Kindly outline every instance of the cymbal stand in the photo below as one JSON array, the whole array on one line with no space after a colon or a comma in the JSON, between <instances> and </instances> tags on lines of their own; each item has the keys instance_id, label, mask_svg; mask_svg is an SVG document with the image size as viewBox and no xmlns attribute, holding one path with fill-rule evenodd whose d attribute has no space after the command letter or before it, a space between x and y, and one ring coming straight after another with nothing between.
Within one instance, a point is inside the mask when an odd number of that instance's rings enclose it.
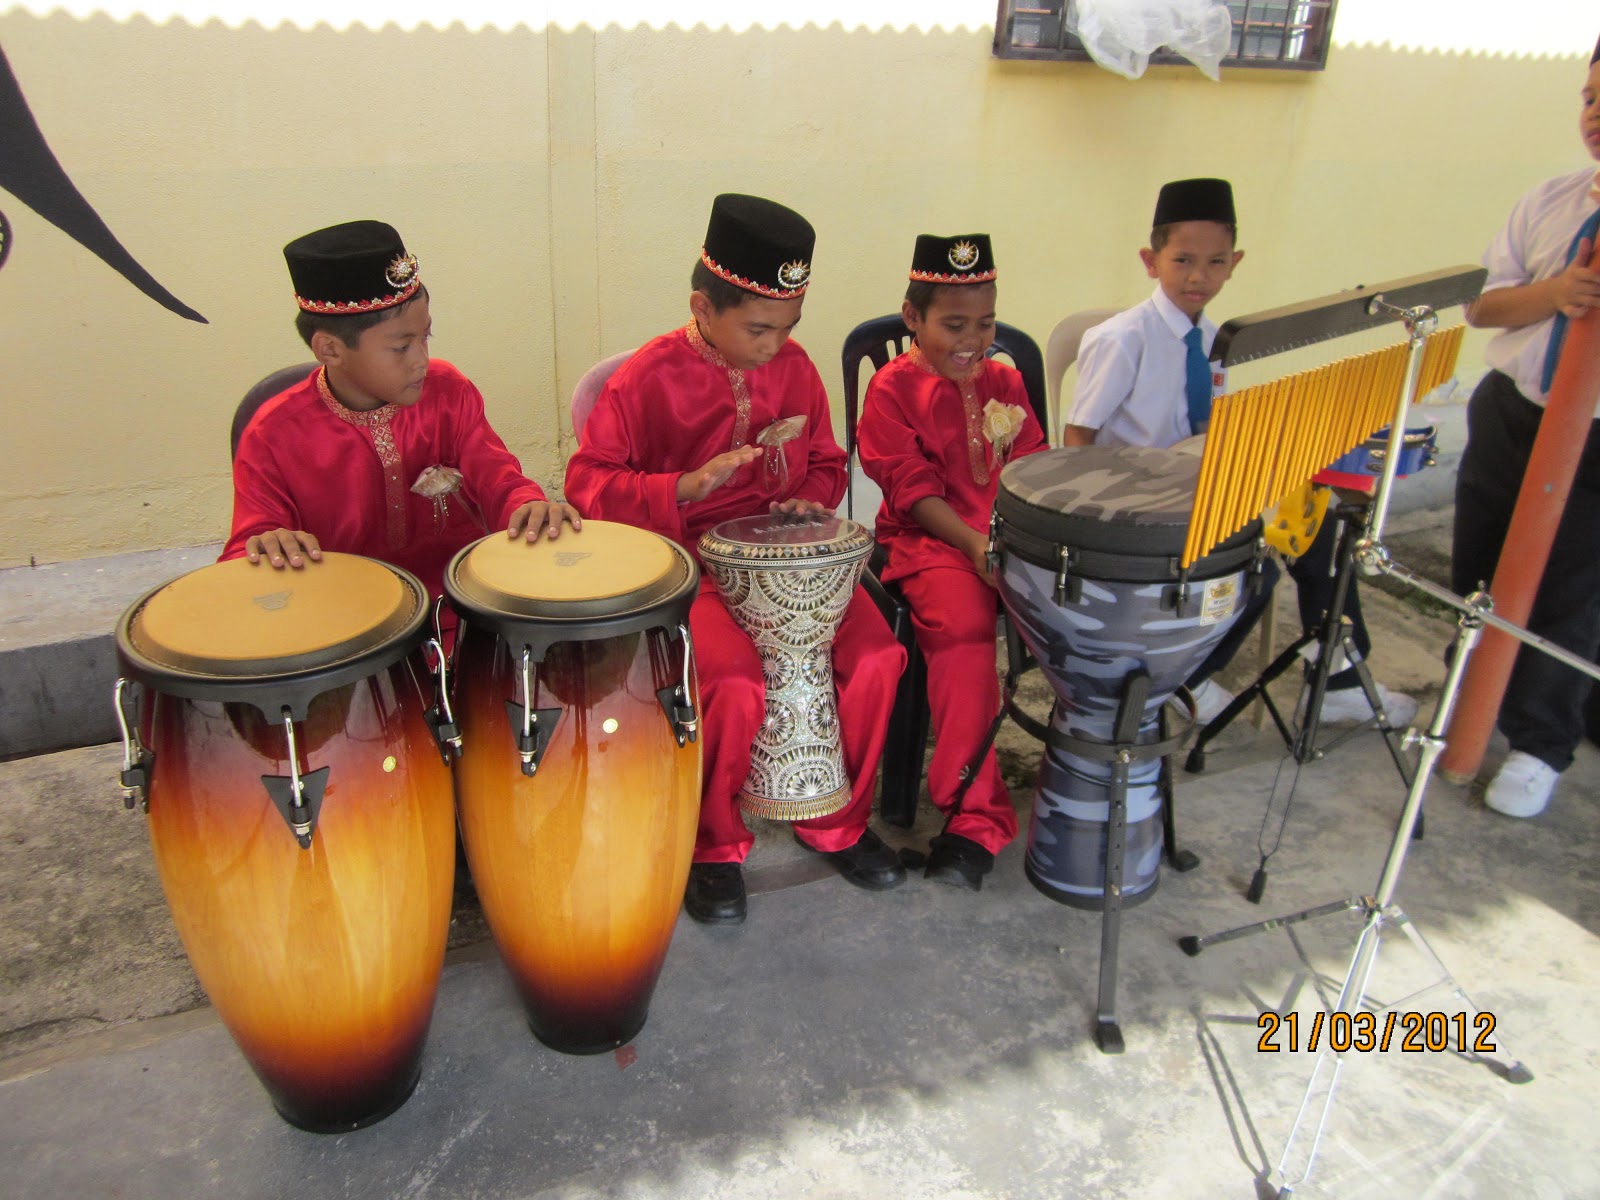
<instances>
[{"instance_id":1,"label":"cymbal stand","mask_svg":"<svg viewBox=\"0 0 1600 1200\"><path fill-rule=\"evenodd\" d=\"M1180 948L1195 957L1207 946L1344 912L1361 912L1365 919L1333 1013L1353 1016L1367 1005L1368 990L1383 934L1397 927L1438 973L1432 988L1445 987L1475 1019L1479 1011L1394 899L1405 856L1421 812L1423 796L1445 742L1444 736L1469 658L1484 625L1491 625L1599 680L1600 667L1493 614L1491 597L1480 591L1464 599L1392 562L1380 538L1404 437L1405 417L1416 387L1422 341L1437 323L1433 309L1423 305L1398 311L1411 339L1411 364L1407 384L1397 404L1384 471L1377 488L1367 534L1354 547L1355 562L1365 574L1388 574L1460 612L1449 668L1439 700L1427 731L1407 730L1402 745L1419 749L1419 759L1375 891L1204 937L1181 937ZM1310 1176L1329 1115L1344 1055L1323 1043L1274 1174L1281 1180L1276 1195L1285 1200ZM1513 1058L1495 1058L1492 1046L1484 1054L1475 1049L1462 1055L1485 1064L1510 1083L1525 1083L1534 1078L1528 1068ZM1375 308L1390 309L1380 294L1368 303Z\"/></svg>"},{"instance_id":2,"label":"cymbal stand","mask_svg":"<svg viewBox=\"0 0 1600 1200\"><path fill-rule=\"evenodd\" d=\"M1353 645L1351 627L1345 613L1355 574L1355 548L1366 534L1371 498L1362 497L1344 502L1328 514L1343 522L1334 556L1335 581L1329 604L1318 625L1305 632L1267 665L1253 681L1201 730L1184 766L1188 773L1204 772L1207 746L1259 696L1296 763L1303 764L1322 758L1328 750L1375 721L1404 784L1409 788L1413 771L1401 748L1401 731L1390 725L1369 666ZM1317 745L1322 706L1340 651L1357 676L1375 716L1324 746ZM1266 688L1300 659L1302 650L1314 644L1318 652L1307 674L1291 719L1287 721Z\"/></svg>"},{"instance_id":3,"label":"cymbal stand","mask_svg":"<svg viewBox=\"0 0 1600 1200\"><path fill-rule=\"evenodd\" d=\"M1281 806L1277 837L1269 851L1264 839L1280 790L1275 779L1258 838L1259 863L1246 892L1247 900L1259 904L1266 884L1268 862L1282 837L1292 807L1300 765L1321 759L1326 752L1375 722L1402 782L1409 789L1415 774L1402 742L1402 731L1391 725L1367 661L1358 652L1345 610L1356 573L1356 548L1367 534L1371 497L1362 496L1329 513L1343 521L1334 556L1335 581L1328 608L1317 626L1305 632L1271 661L1258 677L1201 730L1184 764L1190 774L1205 770L1207 745L1259 696L1288 748L1284 760L1295 763ZM1356 673L1374 716L1323 746L1317 744L1322 706L1340 651ZM1287 722L1267 688L1300 660L1302 650L1315 644L1316 658L1304 680L1291 718ZM1421 839L1423 823L1419 816L1415 835Z\"/></svg>"}]
</instances>

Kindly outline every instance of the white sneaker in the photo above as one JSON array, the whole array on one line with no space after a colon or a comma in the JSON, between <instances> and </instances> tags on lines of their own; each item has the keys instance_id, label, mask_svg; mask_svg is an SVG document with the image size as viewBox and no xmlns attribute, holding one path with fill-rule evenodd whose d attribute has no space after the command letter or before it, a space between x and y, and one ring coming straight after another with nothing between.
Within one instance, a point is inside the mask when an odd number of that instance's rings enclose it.
<instances>
[{"instance_id":1,"label":"white sneaker","mask_svg":"<svg viewBox=\"0 0 1600 1200\"><path fill-rule=\"evenodd\" d=\"M1486 790L1484 798L1486 806L1506 816L1522 818L1536 816L1544 810L1553 791L1559 773L1537 757L1518 751L1512 751L1506 758Z\"/></svg>"},{"instance_id":2,"label":"white sneaker","mask_svg":"<svg viewBox=\"0 0 1600 1200\"><path fill-rule=\"evenodd\" d=\"M1320 720L1325 723L1352 722L1363 722L1373 719L1374 713L1365 693L1360 686L1325 691ZM1406 694L1394 692L1378 682L1376 686L1391 728L1404 728L1410 725L1418 710L1418 703Z\"/></svg>"},{"instance_id":3,"label":"white sneaker","mask_svg":"<svg viewBox=\"0 0 1600 1200\"><path fill-rule=\"evenodd\" d=\"M1202 726L1208 724L1224 710L1234 699L1233 694L1210 679L1208 679L1190 690L1195 706L1197 723Z\"/></svg>"}]
</instances>

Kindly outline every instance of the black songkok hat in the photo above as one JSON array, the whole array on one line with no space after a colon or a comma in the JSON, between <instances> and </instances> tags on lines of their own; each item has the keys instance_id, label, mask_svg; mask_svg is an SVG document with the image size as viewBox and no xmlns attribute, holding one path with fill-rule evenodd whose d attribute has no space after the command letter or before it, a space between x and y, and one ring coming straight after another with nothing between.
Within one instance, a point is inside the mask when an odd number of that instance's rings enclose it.
<instances>
[{"instance_id":1,"label":"black songkok hat","mask_svg":"<svg viewBox=\"0 0 1600 1200\"><path fill-rule=\"evenodd\" d=\"M417 259L407 252L398 232L391 225L373 220L360 220L333 226L304 235L285 246L283 250L300 309L319 314L350 315L392 308L413 298L421 285Z\"/></svg>"},{"instance_id":2,"label":"black songkok hat","mask_svg":"<svg viewBox=\"0 0 1600 1200\"><path fill-rule=\"evenodd\" d=\"M1160 190L1152 222L1153 227L1180 222L1201 220L1231 225L1237 224L1231 186L1226 180L1213 178L1197 178L1166 183Z\"/></svg>"},{"instance_id":3,"label":"black songkok hat","mask_svg":"<svg viewBox=\"0 0 1600 1200\"><path fill-rule=\"evenodd\" d=\"M805 294L809 281L816 232L808 221L791 209L761 197L738 194L720 194L714 199L700 260L717 276L737 287L764 297L787 300Z\"/></svg>"},{"instance_id":4,"label":"black songkok hat","mask_svg":"<svg viewBox=\"0 0 1600 1200\"><path fill-rule=\"evenodd\" d=\"M916 240L909 278L914 281L938 284L980 284L994 281L997 275L989 237L986 233L949 236L920 234Z\"/></svg>"}]
</instances>

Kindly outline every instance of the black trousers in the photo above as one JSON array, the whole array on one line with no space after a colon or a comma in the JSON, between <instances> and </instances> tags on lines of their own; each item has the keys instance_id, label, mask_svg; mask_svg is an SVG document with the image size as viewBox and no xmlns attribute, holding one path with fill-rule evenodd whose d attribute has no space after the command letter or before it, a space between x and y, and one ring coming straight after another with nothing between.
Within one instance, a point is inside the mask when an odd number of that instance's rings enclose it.
<instances>
[{"instance_id":1,"label":"black trousers","mask_svg":"<svg viewBox=\"0 0 1600 1200\"><path fill-rule=\"evenodd\" d=\"M1523 396L1508 375L1492 370L1475 389L1468 408L1468 439L1457 477L1452 557L1452 588L1462 596L1491 582L1544 410ZM1591 661L1600 647L1600 423L1592 423L1568 500L1558 524L1547 565L1526 625L1531 631ZM1499 726L1513 749L1531 754L1560 772L1571 764L1574 750L1584 734L1584 705L1593 680L1531 647L1521 647L1499 714Z\"/></svg>"}]
</instances>

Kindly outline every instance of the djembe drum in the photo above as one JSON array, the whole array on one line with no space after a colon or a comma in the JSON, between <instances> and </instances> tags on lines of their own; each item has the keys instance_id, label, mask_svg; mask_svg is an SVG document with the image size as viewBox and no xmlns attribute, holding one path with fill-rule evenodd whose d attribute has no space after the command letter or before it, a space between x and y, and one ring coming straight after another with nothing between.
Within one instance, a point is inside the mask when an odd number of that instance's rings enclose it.
<instances>
[{"instance_id":1,"label":"djembe drum","mask_svg":"<svg viewBox=\"0 0 1600 1200\"><path fill-rule=\"evenodd\" d=\"M1110 744L1126 681L1134 672L1147 672L1150 682L1135 742L1156 743L1160 710L1241 613L1246 570L1258 553L1259 522L1250 525L1182 572L1178 565L1193 505L1199 457L1160 449L1090 446L1042 452L1011 463L1002 473L995 509L995 542L1002 559L998 590L1009 616L1055 691L1051 728L1085 742ZM1111 761L1046 747L1038 777L1024 870L1043 894L1069 905L1097 909L1103 905ZM1154 894L1163 845L1158 760L1148 758L1128 765L1122 905L1131 906Z\"/></svg>"},{"instance_id":2,"label":"djembe drum","mask_svg":"<svg viewBox=\"0 0 1600 1200\"><path fill-rule=\"evenodd\" d=\"M455 652L458 717L465 745L455 776L463 841L485 917L525 1007L532 1032L545 1044L569 1054L599 1053L629 1042L643 1027L681 905L694 845L701 781L688 617L699 573L687 552L664 538L626 525L586 520L581 532L531 543L494 533L457 554L446 571L446 593L463 620Z\"/></svg>"},{"instance_id":3,"label":"djembe drum","mask_svg":"<svg viewBox=\"0 0 1600 1200\"><path fill-rule=\"evenodd\" d=\"M701 537L698 552L735 621L751 638L761 658L765 684L765 717L751 750L751 771L739 794L740 808L757 817L790 821L825 816L848 806L852 790L842 754L832 669L832 642L875 541L860 523L831 516L808 521L774 514L734 519L718 525Z\"/></svg>"},{"instance_id":4,"label":"djembe drum","mask_svg":"<svg viewBox=\"0 0 1600 1200\"><path fill-rule=\"evenodd\" d=\"M201 568L141 597L119 621L117 709L127 748L123 781L130 802L143 791L156 864L176 927L204 990L285 1120L310 1131L343 1132L379 1120L405 1102L415 1085L442 968L452 901L454 838L449 772L431 729L426 696L434 691L418 655L428 608L425 588L409 573L357 556L329 553L299 570L275 570L240 559ZM136 733L129 730L122 702L129 678L145 687Z\"/></svg>"}]
</instances>

